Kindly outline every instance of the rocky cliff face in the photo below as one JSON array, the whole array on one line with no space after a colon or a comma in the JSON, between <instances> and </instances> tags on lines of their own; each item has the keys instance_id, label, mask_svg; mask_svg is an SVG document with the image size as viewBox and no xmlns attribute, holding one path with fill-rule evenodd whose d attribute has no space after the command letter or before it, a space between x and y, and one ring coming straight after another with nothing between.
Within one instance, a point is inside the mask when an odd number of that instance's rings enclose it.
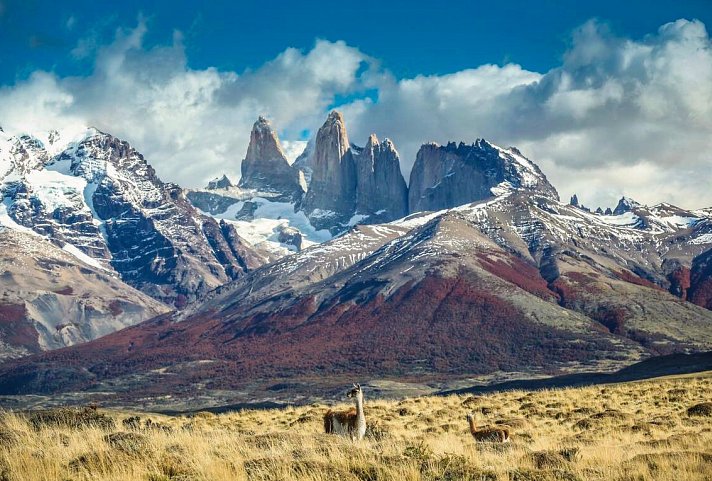
<instances>
[{"instance_id":1,"label":"rocky cliff face","mask_svg":"<svg viewBox=\"0 0 712 481\"><path fill-rule=\"evenodd\" d=\"M318 132L308 159L301 158L298 165L307 166L310 176L310 182L302 208L316 228L327 228L335 232L343 229L356 214L361 223L371 223L394 220L407 214L407 187L400 171L399 157L392 142L387 139L381 143L374 134L370 136L365 147L361 148L350 143L342 115L334 110Z\"/></svg>"},{"instance_id":2,"label":"rocky cliff face","mask_svg":"<svg viewBox=\"0 0 712 481\"><path fill-rule=\"evenodd\" d=\"M408 190L400 169L399 157L394 145L390 140L386 139L381 143L376 136L372 133L363 149L358 149L354 155L356 175L356 214L367 216L368 223L372 223L395 220L408 214Z\"/></svg>"},{"instance_id":3,"label":"rocky cliff face","mask_svg":"<svg viewBox=\"0 0 712 481\"><path fill-rule=\"evenodd\" d=\"M277 135L268 120L260 116L253 126L246 156L241 165L241 178L239 184L240 188L280 194L283 200L289 200L298 201L304 193L300 184L299 171L291 166L283 152Z\"/></svg>"},{"instance_id":4,"label":"rocky cliff face","mask_svg":"<svg viewBox=\"0 0 712 481\"><path fill-rule=\"evenodd\" d=\"M356 196L355 169L349 141L343 117L339 112L333 111L319 130L316 136L313 156L310 165L312 170L310 183L302 207L312 223L317 229L328 228L340 224L346 224L354 213Z\"/></svg>"},{"instance_id":5,"label":"rocky cliff face","mask_svg":"<svg viewBox=\"0 0 712 481\"><path fill-rule=\"evenodd\" d=\"M409 212L434 211L449 208L488 198L512 190L524 190L541 194L558 200L558 193L535 164L524 157L515 148L505 149L497 147L482 139L478 139L473 145L450 143L444 146L433 143L424 144L419 151L411 173L409 187Z\"/></svg>"},{"instance_id":6,"label":"rocky cliff face","mask_svg":"<svg viewBox=\"0 0 712 481\"><path fill-rule=\"evenodd\" d=\"M630 198L626 197L622 197L613 211L613 215L621 215L627 212L632 212L641 208L642 206L637 202Z\"/></svg>"}]
</instances>

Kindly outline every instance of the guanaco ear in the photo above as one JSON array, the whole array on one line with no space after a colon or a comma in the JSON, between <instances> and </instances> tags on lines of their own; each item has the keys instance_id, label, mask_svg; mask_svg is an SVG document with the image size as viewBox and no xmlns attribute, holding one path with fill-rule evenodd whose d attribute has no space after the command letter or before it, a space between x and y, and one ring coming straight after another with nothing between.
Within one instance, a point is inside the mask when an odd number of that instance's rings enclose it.
<instances>
[{"instance_id":1,"label":"guanaco ear","mask_svg":"<svg viewBox=\"0 0 712 481\"><path fill-rule=\"evenodd\" d=\"M360 390L360 388L361 388L359 383L357 383L356 382L355 387Z\"/></svg>"}]
</instances>

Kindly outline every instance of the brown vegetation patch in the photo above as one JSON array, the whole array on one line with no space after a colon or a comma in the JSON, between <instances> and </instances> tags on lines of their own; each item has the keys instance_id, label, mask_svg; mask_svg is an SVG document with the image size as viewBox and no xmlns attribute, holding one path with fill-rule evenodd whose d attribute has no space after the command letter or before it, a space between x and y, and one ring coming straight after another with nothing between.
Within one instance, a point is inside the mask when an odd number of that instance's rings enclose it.
<instances>
[{"instance_id":1,"label":"brown vegetation patch","mask_svg":"<svg viewBox=\"0 0 712 481\"><path fill-rule=\"evenodd\" d=\"M598 420L603 419L608 419L620 421L630 419L630 415L614 409L610 409L591 415L590 419Z\"/></svg>"},{"instance_id":2,"label":"brown vegetation patch","mask_svg":"<svg viewBox=\"0 0 712 481\"><path fill-rule=\"evenodd\" d=\"M509 256L506 260L497 258L493 259L485 254L478 254L477 257L481 266L488 272L517 286L529 293L549 302L557 302L559 299L558 295L550 290L546 281L541 275L538 268L514 256Z\"/></svg>"},{"instance_id":3,"label":"brown vegetation patch","mask_svg":"<svg viewBox=\"0 0 712 481\"><path fill-rule=\"evenodd\" d=\"M525 418L517 417L506 417L508 418L503 418L495 420L494 423L499 426L503 426L518 429L527 428L530 424Z\"/></svg>"},{"instance_id":4,"label":"brown vegetation patch","mask_svg":"<svg viewBox=\"0 0 712 481\"><path fill-rule=\"evenodd\" d=\"M530 453L527 457L537 469L561 469L565 467L567 463L566 459L558 452L549 450L537 451Z\"/></svg>"},{"instance_id":5,"label":"brown vegetation patch","mask_svg":"<svg viewBox=\"0 0 712 481\"><path fill-rule=\"evenodd\" d=\"M38 334L32 323L27 321L27 311L24 304L16 304L0 303L0 337L6 343L13 346L24 346L32 352L36 352L40 351L40 346L38 340Z\"/></svg>"},{"instance_id":6,"label":"brown vegetation patch","mask_svg":"<svg viewBox=\"0 0 712 481\"><path fill-rule=\"evenodd\" d=\"M544 470L520 468L510 471L509 476L509 481L581 481L580 477L574 473L569 471L557 469L549 470Z\"/></svg>"}]
</instances>

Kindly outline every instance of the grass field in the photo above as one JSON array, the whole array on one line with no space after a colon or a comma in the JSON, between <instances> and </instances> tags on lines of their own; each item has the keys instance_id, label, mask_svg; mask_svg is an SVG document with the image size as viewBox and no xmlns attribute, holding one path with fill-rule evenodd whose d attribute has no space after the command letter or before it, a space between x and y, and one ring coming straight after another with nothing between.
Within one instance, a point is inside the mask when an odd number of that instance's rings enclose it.
<instances>
[{"instance_id":1,"label":"grass field","mask_svg":"<svg viewBox=\"0 0 712 481\"><path fill-rule=\"evenodd\" d=\"M322 416L328 406L316 405L275 410L247 411L217 415L209 413L172 417L150 414L95 410L57 410L29 413L3 413L0 425L0 481L92 480L205 481L234 480L485 480L489 481L600 480L646 481L651 480L712 480L712 372L695 375L585 388L527 392L517 391L480 396L421 397L397 401L369 401L366 389L367 439L358 442L322 433ZM482 424L508 425L513 435L510 444L475 444L467 429L466 413L476 412Z\"/></svg>"}]
</instances>

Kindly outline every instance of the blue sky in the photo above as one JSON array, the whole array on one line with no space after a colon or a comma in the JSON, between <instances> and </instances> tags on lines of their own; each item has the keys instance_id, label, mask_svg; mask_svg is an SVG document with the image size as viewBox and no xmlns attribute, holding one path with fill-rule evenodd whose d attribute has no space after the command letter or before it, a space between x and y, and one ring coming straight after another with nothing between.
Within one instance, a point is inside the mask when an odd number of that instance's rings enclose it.
<instances>
[{"instance_id":1,"label":"blue sky","mask_svg":"<svg viewBox=\"0 0 712 481\"><path fill-rule=\"evenodd\" d=\"M269 116L289 150L297 152L334 106L344 112L352 143L363 144L371 131L396 142L406 179L420 144L427 141L472 141L481 136L502 145L515 145L540 165L566 198L575 191L586 205L612 205L623 194L648 203L667 201L694 208L712 205L712 44L707 30L712 23L711 0L602 1L398 2L210 2L119 2L0 0L0 125L10 132L41 130L66 126L93 125L126 139L142 151L164 179L193 187L223 173L237 177L252 123L259 114Z\"/></svg>"},{"instance_id":2,"label":"blue sky","mask_svg":"<svg viewBox=\"0 0 712 481\"><path fill-rule=\"evenodd\" d=\"M112 39L116 28L133 24L139 14L144 15L151 30L145 40L145 47L164 43L176 29L184 34L189 65L194 68L216 67L222 70L242 71L246 68L256 68L288 47L310 48L316 38L340 40L382 60L385 66L398 77L412 77L418 74L443 74L487 63L502 64L513 62L533 71L546 71L559 64L568 43L571 30L592 18L605 20L616 33L637 39L654 31L662 24L681 18L697 18L707 25L712 24L712 2L708 0L601 0L589 2L559 0L478 2L472 1L287 1L279 2L253 1L221 2L140 1L104 2L78 0L67 2L28 0L0 0L4 6L0 23L0 83L8 85L38 69L51 70L63 75L83 75L91 69L89 58L71 54L81 40L107 43Z\"/></svg>"}]
</instances>

